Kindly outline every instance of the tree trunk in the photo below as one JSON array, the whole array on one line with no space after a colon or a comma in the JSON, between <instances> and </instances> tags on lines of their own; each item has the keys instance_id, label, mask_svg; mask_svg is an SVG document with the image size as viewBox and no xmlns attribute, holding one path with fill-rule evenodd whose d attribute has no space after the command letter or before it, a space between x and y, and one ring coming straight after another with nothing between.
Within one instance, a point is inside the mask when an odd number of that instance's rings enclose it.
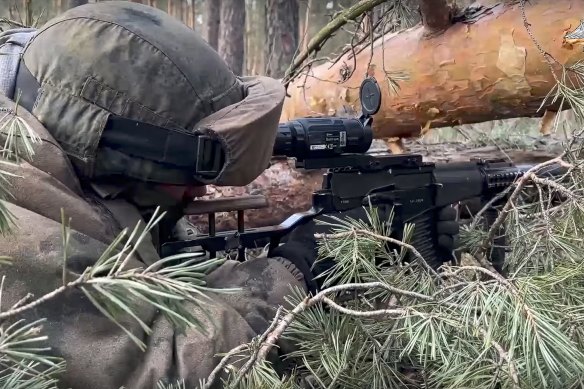
<instances>
[{"instance_id":1,"label":"tree trunk","mask_svg":"<svg viewBox=\"0 0 584 389\"><path fill-rule=\"evenodd\" d=\"M67 0L66 5L67 3L67 9L69 9L89 3L88 2L88 0Z\"/></svg>"},{"instance_id":2,"label":"tree trunk","mask_svg":"<svg viewBox=\"0 0 584 389\"><path fill-rule=\"evenodd\" d=\"M62 0L54 0L54 12L56 16L62 12Z\"/></svg>"},{"instance_id":3,"label":"tree trunk","mask_svg":"<svg viewBox=\"0 0 584 389\"><path fill-rule=\"evenodd\" d=\"M33 17L32 0L23 0L22 3L22 8L24 15L24 24L27 26L32 26L33 24Z\"/></svg>"},{"instance_id":4,"label":"tree trunk","mask_svg":"<svg viewBox=\"0 0 584 389\"><path fill-rule=\"evenodd\" d=\"M354 61L349 52L333 66L328 62L313 68L309 77L300 77L287 88L291 97L286 100L281 120L285 121L302 116L343 114L346 109L359 111L358 88L367 73L376 77L382 89L382 107L374 119L375 137L407 137L419 135L425 129L517 117L538 117L546 111L538 108L555 83L547 63L530 38L523 23L521 10L518 4L496 4L494 8L486 7L474 15L470 11L465 20L450 24L442 33L442 24L450 20L452 13L445 0L436 2L424 0L425 5L434 4L432 17L423 16L425 24L398 33L388 34L376 41L372 58L368 48L356 56L356 70L348 81L341 82L341 69L347 66L353 69ZM532 0L526 4L526 14L534 35L544 49L562 64L570 64L584 60L583 48L561 44L564 34L575 29L584 10L584 2L577 0ZM391 92L385 72L404 72L409 79L400 81L397 95Z\"/></svg>"},{"instance_id":5,"label":"tree trunk","mask_svg":"<svg viewBox=\"0 0 584 389\"><path fill-rule=\"evenodd\" d=\"M190 1L188 6L189 8L189 14L190 26L194 31L196 28L196 10L195 1L193 0L191 1Z\"/></svg>"},{"instance_id":6,"label":"tree trunk","mask_svg":"<svg viewBox=\"0 0 584 389\"><path fill-rule=\"evenodd\" d=\"M183 0L175 0L176 4L175 5L176 18L180 21L184 23L183 16Z\"/></svg>"},{"instance_id":7,"label":"tree trunk","mask_svg":"<svg viewBox=\"0 0 584 389\"><path fill-rule=\"evenodd\" d=\"M220 27L220 20L221 0L205 0L205 16L206 22L205 35L206 39L210 46L217 50L218 48L218 43Z\"/></svg>"},{"instance_id":8,"label":"tree trunk","mask_svg":"<svg viewBox=\"0 0 584 389\"><path fill-rule=\"evenodd\" d=\"M301 49L305 49L308 42L308 36L307 38L309 20L312 0L306 0L300 2L299 7L299 35L298 39L300 46L301 44Z\"/></svg>"},{"instance_id":9,"label":"tree trunk","mask_svg":"<svg viewBox=\"0 0 584 389\"><path fill-rule=\"evenodd\" d=\"M455 4L454 0L422 0L420 3L420 11L422 15L422 23L429 34L440 32L450 27L455 9Z\"/></svg>"},{"instance_id":10,"label":"tree trunk","mask_svg":"<svg viewBox=\"0 0 584 389\"><path fill-rule=\"evenodd\" d=\"M266 32L265 32L267 20L265 15L266 9L266 4L267 0L254 0L248 2L248 10L246 16L246 49L245 58L247 65L247 75L265 75L265 60L266 58L264 54L265 38Z\"/></svg>"},{"instance_id":11,"label":"tree trunk","mask_svg":"<svg viewBox=\"0 0 584 389\"><path fill-rule=\"evenodd\" d=\"M286 70L291 63L298 46L299 10L298 0L267 0L266 5L266 42L264 46L264 55L266 62L266 75L276 78L280 78L284 76Z\"/></svg>"},{"instance_id":12,"label":"tree trunk","mask_svg":"<svg viewBox=\"0 0 584 389\"><path fill-rule=\"evenodd\" d=\"M221 22L218 46L218 52L226 62L233 72L237 75L242 75L244 62L245 42L244 37L246 13L245 0L221 0L221 5L220 18Z\"/></svg>"}]
</instances>

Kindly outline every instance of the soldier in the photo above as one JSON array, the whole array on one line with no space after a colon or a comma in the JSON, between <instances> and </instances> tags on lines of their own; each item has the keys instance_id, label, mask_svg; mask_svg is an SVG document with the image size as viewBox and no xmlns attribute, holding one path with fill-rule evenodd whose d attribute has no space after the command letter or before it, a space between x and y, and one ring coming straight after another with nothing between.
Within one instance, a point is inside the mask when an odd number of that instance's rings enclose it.
<instances>
[{"instance_id":1,"label":"soldier","mask_svg":"<svg viewBox=\"0 0 584 389\"><path fill-rule=\"evenodd\" d=\"M35 159L4 168L20 176L11 180L8 210L17 218L18 232L0 237L1 254L14 258L14 266L0 268L0 275L6 277L2 306L10 306L29 293L39 297L61 286L63 258L61 222L61 208L71 220L71 237L68 249L67 270L74 278L92 265L118 233L148 219L156 205L168 212L156 231L138 249L130 265L141 268L159 260L159 243L168 237L187 203L204 192L205 184L244 186L260 175L269 162L285 93L279 81L263 77L236 77L199 35L162 11L136 3L111 1L85 5L68 11L46 23L39 31L24 29L0 37L4 52L14 53L2 63L0 106L5 110L14 109L14 100L21 105L18 113L43 140L35 146ZM196 329L176 334L170 322L152 307L144 306L139 316L154 330L148 337L134 321L124 323L149 346L143 353L121 329L101 314L79 290L69 291L27 313L25 319L47 318L43 328L53 352L67 361L67 370L61 381L62 388L153 388L159 380L171 381L182 378L191 387L208 376L219 360L216 355L246 342L264 331L291 288L313 289L314 240L309 231L299 234L297 242L309 241L310 245L283 246L282 254L243 262L227 261L207 276L209 288L242 288L239 294L211 294L214 302L205 307L213 319L209 321L203 313L196 313L207 326L205 335Z\"/></svg>"}]
</instances>

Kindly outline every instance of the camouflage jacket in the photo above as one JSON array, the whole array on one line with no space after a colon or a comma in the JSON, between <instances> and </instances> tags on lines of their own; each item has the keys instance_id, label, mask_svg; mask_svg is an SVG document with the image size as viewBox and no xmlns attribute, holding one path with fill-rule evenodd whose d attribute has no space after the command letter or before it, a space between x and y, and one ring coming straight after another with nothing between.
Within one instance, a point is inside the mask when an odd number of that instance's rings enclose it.
<instances>
[{"instance_id":1,"label":"camouflage jacket","mask_svg":"<svg viewBox=\"0 0 584 389\"><path fill-rule=\"evenodd\" d=\"M290 287L305 287L289 262L282 259L264 259L252 259L243 263L228 261L208 276L208 286L216 288L240 287L242 292L235 294L213 294L213 303L206 307L213 322L200 313L206 327L206 335L194 329L178 334L164 317L151 307L145 306L140 316L154 331L148 337L134 320L123 321L149 348L142 352L120 328L99 312L79 290L71 290L17 317L29 321L39 318L47 318L42 331L48 336L52 354L62 357L67 361L67 369L60 384L65 388L154 388L159 380L185 379L188 387L197 387L199 380L206 378L221 358L216 356L246 342L266 329L278 306L285 303L284 297L290 293ZM17 229L11 234L0 236L0 255L13 258L13 266L0 266L0 277L5 277L1 308L5 310L30 293L39 297L62 286L63 245L60 209L71 219L71 235L68 250L67 270L78 275L97 259L120 229L94 205L87 201L72 167L62 149L41 124L25 110L19 108L18 114L27 121L42 139L31 162L2 168L20 176L9 180L11 196L6 206L16 219ZM137 256L131 260L131 266L139 267L156 259ZM0 107L5 111L14 107L14 103L0 94ZM128 215L136 214L126 202ZM129 220L128 224L135 225L136 220Z\"/></svg>"}]
</instances>

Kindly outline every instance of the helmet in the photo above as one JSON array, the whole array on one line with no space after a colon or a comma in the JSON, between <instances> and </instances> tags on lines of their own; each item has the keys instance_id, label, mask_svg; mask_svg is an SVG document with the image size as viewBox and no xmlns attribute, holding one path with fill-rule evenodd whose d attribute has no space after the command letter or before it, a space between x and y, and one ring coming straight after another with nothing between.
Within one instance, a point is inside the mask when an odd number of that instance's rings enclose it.
<instances>
[{"instance_id":1,"label":"helmet","mask_svg":"<svg viewBox=\"0 0 584 389\"><path fill-rule=\"evenodd\" d=\"M16 84L17 92L21 93L20 101L47 129L65 150L81 177L89 180L107 177L126 177L144 182L181 185L190 184L245 185L254 180L269 165L285 93L284 87L276 80L265 77L237 77L200 35L163 11L136 2L108 1L73 8L51 20L41 28L25 48L20 63Z\"/></svg>"}]
</instances>

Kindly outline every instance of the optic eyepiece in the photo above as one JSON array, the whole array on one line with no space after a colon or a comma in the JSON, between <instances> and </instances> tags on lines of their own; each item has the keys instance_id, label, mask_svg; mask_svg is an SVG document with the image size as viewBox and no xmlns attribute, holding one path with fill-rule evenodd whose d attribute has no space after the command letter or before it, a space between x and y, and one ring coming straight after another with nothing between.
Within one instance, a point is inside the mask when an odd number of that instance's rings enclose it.
<instances>
[{"instance_id":1,"label":"optic eyepiece","mask_svg":"<svg viewBox=\"0 0 584 389\"><path fill-rule=\"evenodd\" d=\"M372 144L373 136L371 126L372 120L371 116L379 111L381 103L381 92L377 81L371 77L367 77L362 83L360 89L360 100L362 108L362 116L358 118L348 118L326 117L303 118L280 124L275 142L273 155L294 158L298 160L328 158L343 154L357 154L366 153Z\"/></svg>"},{"instance_id":2,"label":"optic eyepiece","mask_svg":"<svg viewBox=\"0 0 584 389\"><path fill-rule=\"evenodd\" d=\"M347 153L364 153L368 151L371 145L373 137L371 128L362 124L359 119L347 118L329 118L304 118L280 124L274 148L274 156L284 156L301 160L312 158L325 158Z\"/></svg>"}]
</instances>

